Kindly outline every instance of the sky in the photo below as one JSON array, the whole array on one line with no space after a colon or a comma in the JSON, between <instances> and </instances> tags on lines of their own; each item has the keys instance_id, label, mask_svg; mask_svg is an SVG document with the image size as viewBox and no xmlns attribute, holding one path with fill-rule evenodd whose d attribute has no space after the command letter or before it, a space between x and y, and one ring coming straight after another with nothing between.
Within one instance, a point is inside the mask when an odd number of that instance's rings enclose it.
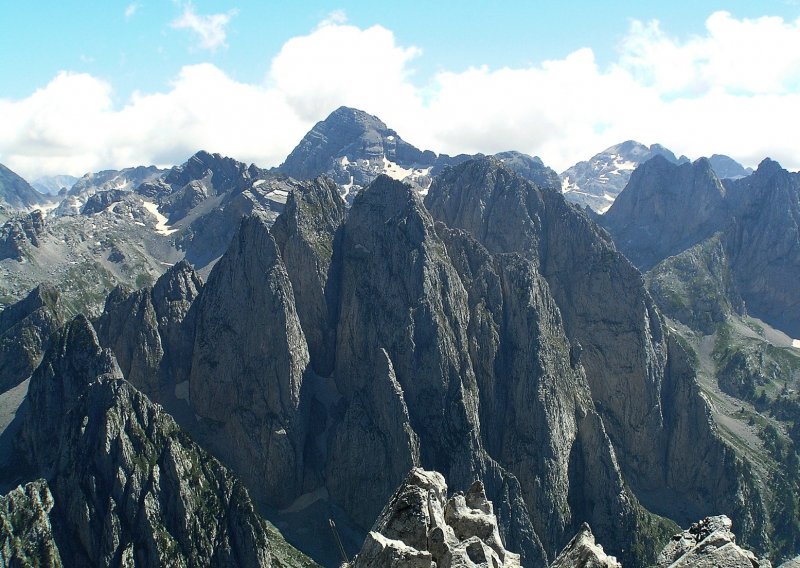
<instances>
[{"instance_id":1,"label":"sky","mask_svg":"<svg viewBox=\"0 0 800 568\"><path fill-rule=\"evenodd\" d=\"M800 123L800 0L619 2L359 1L285 3L266 0L134 0L13 2L0 0L0 162L29 179L42 175L73 174L145 164L175 165L201 148L265 167L278 166L309 129L340 105L354 106L379 117L409 142L421 148L453 154L515 150L537 155L558 172L622 140L658 143L692 158L723 152L752 167L769 155L791 170L800 169L797 135Z\"/></svg>"}]
</instances>

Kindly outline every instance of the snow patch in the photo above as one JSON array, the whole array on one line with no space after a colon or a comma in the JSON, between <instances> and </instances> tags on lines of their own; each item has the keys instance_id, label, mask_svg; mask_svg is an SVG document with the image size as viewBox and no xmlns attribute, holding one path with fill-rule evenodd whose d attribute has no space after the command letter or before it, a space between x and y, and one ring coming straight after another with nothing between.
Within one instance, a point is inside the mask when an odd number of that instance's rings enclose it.
<instances>
[{"instance_id":1,"label":"snow patch","mask_svg":"<svg viewBox=\"0 0 800 568\"><path fill-rule=\"evenodd\" d=\"M162 235L167 236L177 231L177 229L170 229L166 223L168 219L158 211L158 205L152 202L143 201L144 208L156 218L156 224L155 228L156 232Z\"/></svg>"},{"instance_id":2,"label":"snow patch","mask_svg":"<svg viewBox=\"0 0 800 568\"><path fill-rule=\"evenodd\" d=\"M252 186L254 188L266 183L266 180L265 180L261 179L263 180L258 180L253 183Z\"/></svg>"},{"instance_id":3,"label":"snow patch","mask_svg":"<svg viewBox=\"0 0 800 568\"><path fill-rule=\"evenodd\" d=\"M793 339L792 342L792 347L799 349L800 349L800 340L796 339Z\"/></svg>"},{"instance_id":4,"label":"snow patch","mask_svg":"<svg viewBox=\"0 0 800 568\"><path fill-rule=\"evenodd\" d=\"M413 168L406 169L387 159L385 155L383 157L383 173L396 180L402 180L409 176L414 172Z\"/></svg>"}]
</instances>

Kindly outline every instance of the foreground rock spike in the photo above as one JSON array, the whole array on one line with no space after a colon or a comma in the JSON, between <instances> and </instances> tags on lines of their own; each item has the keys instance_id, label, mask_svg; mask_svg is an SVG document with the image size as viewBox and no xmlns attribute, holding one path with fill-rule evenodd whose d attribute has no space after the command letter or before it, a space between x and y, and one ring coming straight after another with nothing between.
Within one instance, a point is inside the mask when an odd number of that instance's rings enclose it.
<instances>
[{"instance_id":1,"label":"foreground rock spike","mask_svg":"<svg viewBox=\"0 0 800 568\"><path fill-rule=\"evenodd\" d=\"M447 486L442 475L437 472L414 468L391 498L368 535L360 552L351 564L352 568L404 567L425 568L477 567L496 568L515 568L520 566L519 555L506 551L500 538L492 503L488 501L481 482L477 480L466 493L457 493L447 500Z\"/></svg>"},{"instance_id":2,"label":"foreground rock spike","mask_svg":"<svg viewBox=\"0 0 800 568\"><path fill-rule=\"evenodd\" d=\"M603 551L603 547L595 542L595 538L588 524L584 523L577 534L566 546L550 566L550 568L623 568L614 556L609 556Z\"/></svg>"}]
</instances>

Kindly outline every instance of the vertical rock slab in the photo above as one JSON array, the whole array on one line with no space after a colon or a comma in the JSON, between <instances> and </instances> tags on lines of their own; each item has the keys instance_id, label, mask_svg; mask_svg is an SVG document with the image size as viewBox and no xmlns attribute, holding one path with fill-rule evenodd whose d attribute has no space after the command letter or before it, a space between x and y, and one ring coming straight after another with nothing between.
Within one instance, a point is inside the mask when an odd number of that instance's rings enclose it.
<instances>
[{"instance_id":1,"label":"vertical rock slab","mask_svg":"<svg viewBox=\"0 0 800 568\"><path fill-rule=\"evenodd\" d=\"M300 393L309 358L305 337L296 311L292 286L274 240L265 221L256 215L244 219L228 250L214 267L197 301L197 314L190 380L190 404L196 414L218 430L213 450L238 473L258 497L276 506L285 506L295 497L302 479L302 422L299 418Z\"/></svg>"},{"instance_id":2,"label":"vertical rock slab","mask_svg":"<svg viewBox=\"0 0 800 568\"><path fill-rule=\"evenodd\" d=\"M311 181L298 183L288 197L284 211L279 215L271 229L293 287L298 315L306 337L312 366L320 376L330 376L334 366L338 276L334 262L334 246L346 214L346 207L334 182L321 177Z\"/></svg>"}]
</instances>

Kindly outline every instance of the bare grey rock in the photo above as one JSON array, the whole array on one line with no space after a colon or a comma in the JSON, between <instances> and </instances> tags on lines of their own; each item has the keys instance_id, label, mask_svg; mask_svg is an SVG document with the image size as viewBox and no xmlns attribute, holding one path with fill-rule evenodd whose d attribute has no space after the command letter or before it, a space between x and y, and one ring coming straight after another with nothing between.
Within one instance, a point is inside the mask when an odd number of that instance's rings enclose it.
<instances>
[{"instance_id":1,"label":"bare grey rock","mask_svg":"<svg viewBox=\"0 0 800 568\"><path fill-rule=\"evenodd\" d=\"M189 315L191 305L198 296L203 284L199 276L187 262L181 260L158 279L152 289L148 287L135 291L122 287L115 288L107 298L104 310L97 322L97 331L101 345L112 349L125 378L137 388L154 400L162 401L176 384L188 380L194 333L194 319Z\"/></svg>"},{"instance_id":2,"label":"bare grey rock","mask_svg":"<svg viewBox=\"0 0 800 568\"><path fill-rule=\"evenodd\" d=\"M279 215L271 229L293 287L299 318L307 339L312 366L319 375L328 376L334 370L335 324L338 296L335 286L338 282L338 274L330 274L336 271L333 258L335 241L340 237L339 229L346 217L346 207L335 184L329 179L321 177L311 181L298 183L287 198L285 210Z\"/></svg>"},{"instance_id":3,"label":"bare grey rock","mask_svg":"<svg viewBox=\"0 0 800 568\"><path fill-rule=\"evenodd\" d=\"M30 247L39 247L40 239L45 227L45 221L41 210L36 210L30 213L13 216L0 227L0 260L8 258L23 262L30 253Z\"/></svg>"},{"instance_id":4,"label":"bare grey rock","mask_svg":"<svg viewBox=\"0 0 800 568\"><path fill-rule=\"evenodd\" d=\"M655 568L681 568L685 567L700 568L748 568L771 567L769 560L759 560L753 553L737 546L735 535L731 532L732 522L726 515L712 517L708 517L694 524L687 530L675 535L659 556Z\"/></svg>"},{"instance_id":5,"label":"bare grey rock","mask_svg":"<svg viewBox=\"0 0 800 568\"><path fill-rule=\"evenodd\" d=\"M0 393L17 385L29 377L40 362L43 355L49 344L51 335L64 324L65 316L59 293L55 287L47 284L41 284L24 299L10 306L0 313Z\"/></svg>"},{"instance_id":6,"label":"bare grey rock","mask_svg":"<svg viewBox=\"0 0 800 568\"><path fill-rule=\"evenodd\" d=\"M591 454L590 445L578 444L587 457L609 464L619 459L619 466L631 488L656 512L684 520L688 514L681 508L689 501L695 515L709 504L698 501L696 488L711 496L715 507L735 515L751 541L763 547L765 522L762 509L742 507L741 495L749 495L753 503L759 503L758 490L744 465L730 453L715 434L685 354L668 337L657 310L644 287L641 276L586 216L564 202L562 195L536 187L507 170L497 161L484 158L449 169L435 180L425 201L432 214L449 227L465 230L492 254L516 253L529 262L531 273L544 281L562 320L566 340L561 343L568 360L584 370L601 423L588 406L582 436L587 440L606 432L614 446L614 460ZM628 511L630 528L621 530L615 515L606 513L588 519L609 549L628 562L631 534L646 535L656 527L637 514L634 499L618 500L616 506ZM584 476L583 482L602 495L597 476ZM531 479L521 480L523 488L537 487ZM549 540L558 551L566 540ZM593 499L585 494L573 503L588 502ZM574 467L573 472L593 470L585 465ZM612 511L614 498L602 499ZM548 498L553 498L552 484L548 484ZM579 464L582 458L576 453L571 459ZM550 349L559 342L544 340ZM710 453L719 457L719 461L706 459ZM671 497L653 499L660 492ZM541 307L535 313L548 312Z\"/></svg>"},{"instance_id":7,"label":"bare grey rock","mask_svg":"<svg viewBox=\"0 0 800 568\"><path fill-rule=\"evenodd\" d=\"M361 550L351 565L355 568L386 566L411 566L447 568L456 567L512 568L520 566L519 555L507 551L501 541L492 505L487 499L480 481L475 482L466 494L457 493L448 500L446 483L442 475L437 472L414 468L410 472L386 505L369 534Z\"/></svg>"},{"instance_id":8,"label":"bare grey rock","mask_svg":"<svg viewBox=\"0 0 800 568\"><path fill-rule=\"evenodd\" d=\"M287 506L300 490L303 453L302 423L298 412L303 378L309 363L308 349L295 306L293 288L274 240L264 220L256 215L244 219L229 249L215 266L196 302L197 313L193 354L189 379L191 408L201 418L216 424L219 434L212 443L213 450L232 467L252 489L256 496L276 506Z\"/></svg>"},{"instance_id":9,"label":"bare grey rock","mask_svg":"<svg viewBox=\"0 0 800 568\"><path fill-rule=\"evenodd\" d=\"M561 552L549 568L623 568L614 556L609 556L604 552L603 547L595 542L595 538L588 524L584 523L576 535Z\"/></svg>"},{"instance_id":10,"label":"bare grey rock","mask_svg":"<svg viewBox=\"0 0 800 568\"><path fill-rule=\"evenodd\" d=\"M624 190L601 220L602 224L612 235L616 245L632 263L644 271L648 270L661 260L678 253L708 238L725 226L729 217L729 203L726 197L726 190L715 174L708 159L702 158L691 164L687 163L678 165L658 156L646 162L635 170Z\"/></svg>"},{"instance_id":11,"label":"bare grey rock","mask_svg":"<svg viewBox=\"0 0 800 568\"><path fill-rule=\"evenodd\" d=\"M582 207L587 206L600 213L608 209L626 185L636 167L656 156L660 156L670 162L678 164L688 162L685 156L678 158L669 150L659 144L649 146L630 140L610 147L587 160L577 163L560 174L564 195L567 200L578 204Z\"/></svg>"}]
</instances>

